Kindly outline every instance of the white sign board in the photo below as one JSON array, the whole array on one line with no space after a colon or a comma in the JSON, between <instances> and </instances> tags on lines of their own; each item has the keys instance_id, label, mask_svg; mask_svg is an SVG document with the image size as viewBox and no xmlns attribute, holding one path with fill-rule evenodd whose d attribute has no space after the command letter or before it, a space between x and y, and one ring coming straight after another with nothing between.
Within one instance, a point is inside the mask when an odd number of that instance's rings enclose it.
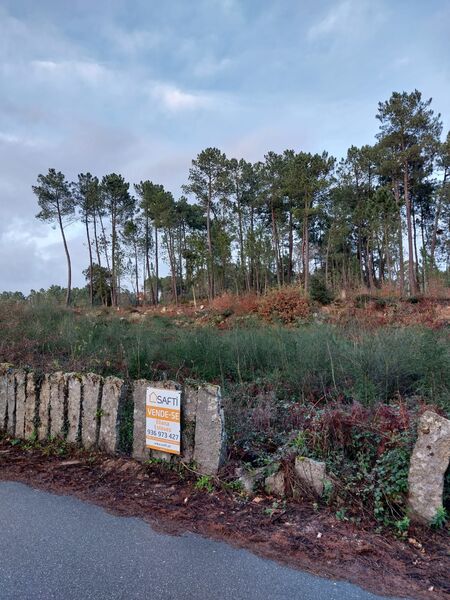
<instances>
[{"instance_id":1,"label":"white sign board","mask_svg":"<svg viewBox=\"0 0 450 600\"><path fill-rule=\"evenodd\" d=\"M152 449L174 454L180 454L181 435L180 430L181 400L181 391L166 389L148 387L146 393L146 447Z\"/></svg>"}]
</instances>

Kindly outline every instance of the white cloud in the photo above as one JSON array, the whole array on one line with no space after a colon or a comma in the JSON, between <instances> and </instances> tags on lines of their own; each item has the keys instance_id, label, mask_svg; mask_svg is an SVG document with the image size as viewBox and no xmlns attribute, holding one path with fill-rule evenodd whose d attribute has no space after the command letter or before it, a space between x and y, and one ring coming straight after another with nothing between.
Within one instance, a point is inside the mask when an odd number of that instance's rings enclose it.
<instances>
[{"instance_id":1,"label":"white cloud","mask_svg":"<svg viewBox=\"0 0 450 600\"><path fill-rule=\"evenodd\" d=\"M126 31L117 27L111 25L106 27L105 32L105 37L109 40L121 51L128 54L135 54L139 52L151 50L158 47L161 43L163 39L162 33L158 32L138 29Z\"/></svg>"},{"instance_id":2,"label":"white cloud","mask_svg":"<svg viewBox=\"0 0 450 600\"><path fill-rule=\"evenodd\" d=\"M5 132L0 131L0 143L17 145L24 146L32 148L39 146L41 144L40 140L34 138L16 135L11 133Z\"/></svg>"},{"instance_id":3,"label":"white cloud","mask_svg":"<svg viewBox=\"0 0 450 600\"><path fill-rule=\"evenodd\" d=\"M232 63L231 59L227 58L216 59L212 57L205 57L200 60L195 66L193 70L194 75L201 77L208 77L216 74L225 70L230 67Z\"/></svg>"},{"instance_id":4,"label":"white cloud","mask_svg":"<svg viewBox=\"0 0 450 600\"><path fill-rule=\"evenodd\" d=\"M189 110L209 107L212 103L212 98L205 94L187 92L171 84L163 83L154 83L151 87L151 94L163 104L163 106L171 111L177 112L183 110Z\"/></svg>"},{"instance_id":5,"label":"white cloud","mask_svg":"<svg viewBox=\"0 0 450 600\"><path fill-rule=\"evenodd\" d=\"M314 40L318 38L329 34L341 29L349 20L352 10L352 2L349 0L345 0L336 6L335 6L320 20L309 28L307 35L309 40Z\"/></svg>"},{"instance_id":6,"label":"white cloud","mask_svg":"<svg viewBox=\"0 0 450 600\"><path fill-rule=\"evenodd\" d=\"M402 56L393 61L392 66L393 68L398 69L405 67L411 64L411 59L407 56Z\"/></svg>"},{"instance_id":7,"label":"white cloud","mask_svg":"<svg viewBox=\"0 0 450 600\"><path fill-rule=\"evenodd\" d=\"M331 36L355 36L366 35L371 28L384 20L385 14L379 5L371 3L366 0L345 0L335 5L318 21L309 27L307 31L307 37L308 41L313 42Z\"/></svg>"},{"instance_id":8,"label":"white cloud","mask_svg":"<svg viewBox=\"0 0 450 600\"><path fill-rule=\"evenodd\" d=\"M109 71L103 66L93 61L69 60L58 61L48 60L32 60L31 65L35 72L39 75L49 76L57 79L71 77L75 76L84 81L91 84L97 84L109 75Z\"/></svg>"}]
</instances>

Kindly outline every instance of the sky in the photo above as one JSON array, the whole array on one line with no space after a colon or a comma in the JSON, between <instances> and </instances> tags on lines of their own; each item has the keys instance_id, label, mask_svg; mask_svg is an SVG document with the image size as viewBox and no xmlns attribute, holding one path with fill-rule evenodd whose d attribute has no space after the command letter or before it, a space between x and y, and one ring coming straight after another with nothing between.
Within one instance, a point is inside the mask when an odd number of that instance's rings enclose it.
<instances>
[{"instance_id":1,"label":"sky","mask_svg":"<svg viewBox=\"0 0 450 600\"><path fill-rule=\"evenodd\" d=\"M445 134L450 124L450 3L446 0L337 0L165 0L0 0L0 290L19 290L23 292L66 282L66 267L59 231L35 219L38 208L31 186L50 167L62 171L71 182L79 173L89 171L99 176L117 171L132 183L147 179L161 183L177 197L187 178L190 162L205 147L217 146L230 157L260 160L268 150L327 151L338 158L344 156L349 146L375 142L377 102L387 100L393 91L420 90L426 98L432 97L434 110L442 114ZM81 272L89 264L82 229L74 224L66 230L73 259L74 285L85 285Z\"/></svg>"}]
</instances>

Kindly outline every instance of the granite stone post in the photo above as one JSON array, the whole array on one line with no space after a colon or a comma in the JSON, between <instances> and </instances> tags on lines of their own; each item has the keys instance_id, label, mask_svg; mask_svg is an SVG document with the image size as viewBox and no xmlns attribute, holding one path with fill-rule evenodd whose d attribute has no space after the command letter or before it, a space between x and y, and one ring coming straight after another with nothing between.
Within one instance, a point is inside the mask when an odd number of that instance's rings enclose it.
<instances>
[{"instance_id":1,"label":"granite stone post","mask_svg":"<svg viewBox=\"0 0 450 600\"><path fill-rule=\"evenodd\" d=\"M8 405L8 387L9 383L8 377L8 373L11 367L8 363L0 363L0 431L6 430L7 407Z\"/></svg>"},{"instance_id":2,"label":"granite stone post","mask_svg":"<svg viewBox=\"0 0 450 600\"><path fill-rule=\"evenodd\" d=\"M443 498L444 476L449 464L450 456L450 420L443 417L431 411L427 411L420 417L418 429L418 437L411 457L408 480L409 488L408 504L410 517L414 520L424 523L430 523L435 516L438 509L443 506Z\"/></svg>"},{"instance_id":3,"label":"granite stone post","mask_svg":"<svg viewBox=\"0 0 450 600\"><path fill-rule=\"evenodd\" d=\"M133 431L133 457L137 460L143 461L149 458L149 449L146 448L146 390L151 384L146 380L141 379L134 382L133 389L134 416Z\"/></svg>"},{"instance_id":4,"label":"granite stone post","mask_svg":"<svg viewBox=\"0 0 450 600\"><path fill-rule=\"evenodd\" d=\"M212 385L199 386L198 392L197 409L195 429L195 438L194 459L200 472L209 475L215 475L225 460L226 440L224 421L224 413L222 408L220 387Z\"/></svg>"},{"instance_id":5,"label":"granite stone post","mask_svg":"<svg viewBox=\"0 0 450 600\"><path fill-rule=\"evenodd\" d=\"M24 436L27 440L33 437L36 427L36 382L34 373L27 373L26 390L25 419L24 432Z\"/></svg>"},{"instance_id":6,"label":"granite stone post","mask_svg":"<svg viewBox=\"0 0 450 600\"><path fill-rule=\"evenodd\" d=\"M307 457L297 456L295 459L295 471L300 482L304 484L319 497L323 494L324 486L326 478L326 466L324 462L317 461Z\"/></svg>"},{"instance_id":7,"label":"granite stone post","mask_svg":"<svg viewBox=\"0 0 450 600\"><path fill-rule=\"evenodd\" d=\"M50 434L50 375L44 375L41 386L40 392L38 414L38 440L44 440L48 438Z\"/></svg>"},{"instance_id":8,"label":"granite stone post","mask_svg":"<svg viewBox=\"0 0 450 600\"><path fill-rule=\"evenodd\" d=\"M188 463L194 460L195 436L196 418L198 403L198 386L193 386L187 385L184 390L182 405L181 420L181 452L183 461Z\"/></svg>"},{"instance_id":9,"label":"granite stone post","mask_svg":"<svg viewBox=\"0 0 450 600\"><path fill-rule=\"evenodd\" d=\"M15 436L16 407L15 380L15 373L13 369L10 369L6 376L7 382L7 386L6 390L7 394L7 429L6 427L7 433L11 436Z\"/></svg>"},{"instance_id":10,"label":"granite stone post","mask_svg":"<svg viewBox=\"0 0 450 600\"><path fill-rule=\"evenodd\" d=\"M65 382L67 398L67 418L68 422L67 427L67 441L71 443L76 443L80 440L81 414L82 390L81 378L79 375L72 373L65 374Z\"/></svg>"},{"instance_id":11,"label":"granite stone post","mask_svg":"<svg viewBox=\"0 0 450 600\"><path fill-rule=\"evenodd\" d=\"M22 369L15 371L16 406L15 432L14 435L18 438L24 438L25 434L25 425L26 403L26 395L27 373Z\"/></svg>"},{"instance_id":12,"label":"granite stone post","mask_svg":"<svg viewBox=\"0 0 450 600\"><path fill-rule=\"evenodd\" d=\"M99 413L101 404L101 396L103 385L103 378L97 374L89 373L82 376L81 380L82 390L82 400L81 433L81 438L82 446L87 449L94 448L97 444L98 440L97 436L98 430Z\"/></svg>"},{"instance_id":13,"label":"granite stone post","mask_svg":"<svg viewBox=\"0 0 450 600\"><path fill-rule=\"evenodd\" d=\"M51 437L63 437L64 433L65 394L65 377L63 372L56 372L50 375L50 433Z\"/></svg>"},{"instance_id":14,"label":"granite stone post","mask_svg":"<svg viewBox=\"0 0 450 600\"><path fill-rule=\"evenodd\" d=\"M116 377L105 377L102 393L100 415L99 449L108 453L113 454L117 451L119 443L119 417L123 402L125 401L126 390L126 386L122 380Z\"/></svg>"}]
</instances>

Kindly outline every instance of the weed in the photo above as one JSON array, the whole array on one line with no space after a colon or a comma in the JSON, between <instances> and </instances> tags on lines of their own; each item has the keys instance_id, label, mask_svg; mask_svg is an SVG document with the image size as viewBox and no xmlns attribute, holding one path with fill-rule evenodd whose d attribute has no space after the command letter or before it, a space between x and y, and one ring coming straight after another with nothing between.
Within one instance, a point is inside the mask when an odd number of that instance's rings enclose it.
<instances>
[{"instance_id":1,"label":"weed","mask_svg":"<svg viewBox=\"0 0 450 600\"><path fill-rule=\"evenodd\" d=\"M325 504L329 505L331 501L334 490L334 486L331 480L328 479L324 481L323 491L322 494L322 498L325 503Z\"/></svg>"},{"instance_id":2,"label":"weed","mask_svg":"<svg viewBox=\"0 0 450 600\"><path fill-rule=\"evenodd\" d=\"M274 513L278 510L285 510L286 506L286 501L284 500L283 502L275 501L273 501L271 507L266 507L264 510L264 514L270 517L272 517Z\"/></svg>"},{"instance_id":3,"label":"weed","mask_svg":"<svg viewBox=\"0 0 450 600\"><path fill-rule=\"evenodd\" d=\"M405 516L400 520L396 521L395 524L394 524L398 534L402 536L406 535L409 529L410 525L410 521L409 517Z\"/></svg>"},{"instance_id":4,"label":"weed","mask_svg":"<svg viewBox=\"0 0 450 600\"><path fill-rule=\"evenodd\" d=\"M349 520L347 516L347 510L346 508L342 508L338 510L337 510L335 514L336 518L341 521L347 521Z\"/></svg>"},{"instance_id":5,"label":"weed","mask_svg":"<svg viewBox=\"0 0 450 600\"><path fill-rule=\"evenodd\" d=\"M195 487L197 490L204 491L211 493L214 491L214 486L212 477L207 475L201 475L195 484Z\"/></svg>"},{"instance_id":6,"label":"weed","mask_svg":"<svg viewBox=\"0 0 450 600\"><path fill-rule=\"evenodd\" d=\"M442 506L440 506L437 510L435 515L431 521L430 525L434 528L439 529L445 528L444 527L448 519L448 514L446 509Z\"/></svg>"}]
</instances>

